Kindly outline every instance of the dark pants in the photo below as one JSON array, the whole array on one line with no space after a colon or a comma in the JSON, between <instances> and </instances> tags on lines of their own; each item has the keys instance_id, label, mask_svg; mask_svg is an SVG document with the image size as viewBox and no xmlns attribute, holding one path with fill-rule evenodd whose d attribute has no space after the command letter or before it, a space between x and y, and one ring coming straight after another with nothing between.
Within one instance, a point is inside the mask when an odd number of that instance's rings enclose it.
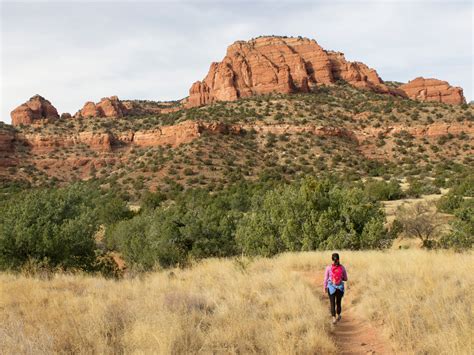
<instances>
[{"instance_id":1,"label":"dark pants","mask_svg":"<svg viewBox=\"0 0 474 355\"><path fill-rule=\"evenodd\" d=\"M341 290L337 289L336 289L335 293L331 294L329 294L329 290L328 289L328 293L330 301L330 308L331 314L334 318L336 315L336 306L337 308L337 314L340 315L342 310L341 304L342 298L344 294Z\"/></svg>"}]
</instances>

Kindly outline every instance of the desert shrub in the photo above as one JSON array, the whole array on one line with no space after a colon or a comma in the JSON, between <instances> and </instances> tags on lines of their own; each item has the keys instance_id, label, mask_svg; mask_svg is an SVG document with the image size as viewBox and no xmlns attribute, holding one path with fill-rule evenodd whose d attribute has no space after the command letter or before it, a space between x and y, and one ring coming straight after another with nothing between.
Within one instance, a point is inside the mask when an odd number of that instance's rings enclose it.
<instances>
[{"instance_id":1,"label":"desert shrub","mask_svg":"<svg viewBox=\"0 0 474 355\"><path fill-rule=\"evenodd\" d=\"M187 176L195 175L196 174L193 170L193 169L188 167L184 169L184 174Z\"/></svg>"},{"instance_id":2,"label":"desert shrub","mask_svg":"<svg viewBox=\"0 0 474 355\"><path fill-rule=\"evenodd\" d=\"M421 195L434 194L438 194L441 192L440 191L439 187L435 186L433 182L431 180L423 179L425 180L414 179L410 179L409 182L410 185L406 193L407 196L419 198Z\"/></svg>"},{"instance_id":3,"label":"desert shrub","mask_svg":"<svg viewBox=\"0 0 474 355\"><path fill-rule=\"evenodd\" d=\"M446 186L446 180L444 176L437 176L433 182L434 186L441 188L447 187Z\"/></svg>"},{"instance_id":4,"label":"desert shrub","mask_svg":"<svg viewBox=\"0 0 474 355\"><path fill-rule=\"evenodd\" d=\"M100 224L111 223L128 216L128 211L124 202L111 195L104 194L95 186L76 184L67 188L55 189L46 189L25 191L12 196L7 200L0 204L0 269L19 269L26 263L36 260L50 267L59 267L64 269L75 268L92 271L95 258L95 252L97 248L94 236Z\"/></svg>"},{"instance_id":5,"label":"desert shrub","mask_svg":"<svg viewBox=\"0 0 474 355\"><path fill-rule=\"evenodd\" d=\"M451 192L444 196L443 196L438 200L436 205L438 210L442 212L449 213L453 213L456 209L460 207L462 202L463 202L463 197L462 197Z\"/></svg>"},{"instance_id":6,"label":"desert shrub","mask_svg":"<svg viewBox=\"0 0 474 355\"><path fill-rule=\"evenodd\" d=\"M451 190L453 193L461 196L474 197L474 174L470 174L463 178L455 179L452 183L452 188Z\"/></svg>"},{"instance_id":7,"label":"desert shrub","mask_svg":"<svg viewBox=\"0 0 474 355\"><path fill-rule=\"evenodd\" d=\"M440 245L445 248L452 248L458 251L470 249L473 247L474 239L474 200L468 199L463 201L454 213L456 218L450 222L451 232L441 238Z\"/></svg>"},{"instance_id":8,"label":"desert shrub","mask_svg":"<svg viewBox=\"0 0 474 355\"><path fill-rule=\"evenodd\" d=\"M397 180L390 180L389 182L372 180L373 181L368 181L365 185L365 191L368 196L374 201L387 200L396 200L402 198L404 195L401 189L400 185Z\"/></svg>"}]
</instances>

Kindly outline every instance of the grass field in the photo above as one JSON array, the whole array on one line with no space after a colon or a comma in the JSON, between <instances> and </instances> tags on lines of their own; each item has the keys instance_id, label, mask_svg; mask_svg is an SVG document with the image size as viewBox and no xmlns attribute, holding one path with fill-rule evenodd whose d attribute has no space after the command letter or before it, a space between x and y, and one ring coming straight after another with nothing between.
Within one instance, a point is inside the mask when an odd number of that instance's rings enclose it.
<instances>
[{"instance_id":1,"label":"grass field","mask_svg":"<svg viewBox=\"0 0 474 355\"><path fill-rule=\"evenodd\" d=\"M258 259L251 261L245 259L225 260L209 259L184 270L176 269L156 272L118 281L89 276L56 274L49 278L30 277L0 273L0 353L175 353L210 353L327 354L337 352L338 340L331 332L326 299L322 297L320 280L325 266L330 258L330 252L286 253L273 259ZM472 350L472 288L474 283L472 254L456 254L448 252L428 252L417 249L385 252L341 252L341 260L348 270L350 298L342 306L380 329L392 353L427 354L469 354Z\"/></svg>"}]
</instances>

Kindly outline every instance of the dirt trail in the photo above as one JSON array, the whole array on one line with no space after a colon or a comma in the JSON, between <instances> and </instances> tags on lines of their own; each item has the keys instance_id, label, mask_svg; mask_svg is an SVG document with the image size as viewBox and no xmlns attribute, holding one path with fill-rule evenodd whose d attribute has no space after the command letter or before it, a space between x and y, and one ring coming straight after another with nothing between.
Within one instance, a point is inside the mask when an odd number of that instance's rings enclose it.
<instances>
[{"instance_id":1,"label":"dirt trail","mask_svg":"<svg viewBox=\"0 0 474 355\"><path fill-rule=\"evenodd\" d=\"M338 348L338 354L348 355L371 354L388 354L392 353L391 348L387 341L382 336L379 330L370 322L360 318L353 310L354 299L357 299L357 294L354 294L350 288L344 296L342 304L342 320L332 327L331 333ZM327 296L322 291L323 279L323 275L316 275L312 272L306 272L302 275L315 287L314 294L319 297L328 305L328 322L330 322L329 309L329 301Z\"/></svg>"}]
</instances>

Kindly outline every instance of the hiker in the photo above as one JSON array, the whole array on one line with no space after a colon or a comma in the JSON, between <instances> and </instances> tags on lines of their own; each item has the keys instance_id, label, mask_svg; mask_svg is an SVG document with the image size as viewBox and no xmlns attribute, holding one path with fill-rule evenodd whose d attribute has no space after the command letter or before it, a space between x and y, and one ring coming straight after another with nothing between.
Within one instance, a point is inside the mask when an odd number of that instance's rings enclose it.
<instances>
[{"instance_id":1,"label":"hiker","mask_svg":"<svg viewBox=\"0 0 474 355\"><path fill-rule=\"evenodd\" d=\"M341 319L341 310L342 312L341 304L342 298L344 294L344 281L347 281L347 273L343 265L340 264L339 255L338 253L332 253L332 265L327 266L325 271L324 282L324 292L328 293L330 301L330 309L332 317L332 323L334 324ZM337 313L337 319L336 316L336 311Z\"/></svg>"}]
</instances>

